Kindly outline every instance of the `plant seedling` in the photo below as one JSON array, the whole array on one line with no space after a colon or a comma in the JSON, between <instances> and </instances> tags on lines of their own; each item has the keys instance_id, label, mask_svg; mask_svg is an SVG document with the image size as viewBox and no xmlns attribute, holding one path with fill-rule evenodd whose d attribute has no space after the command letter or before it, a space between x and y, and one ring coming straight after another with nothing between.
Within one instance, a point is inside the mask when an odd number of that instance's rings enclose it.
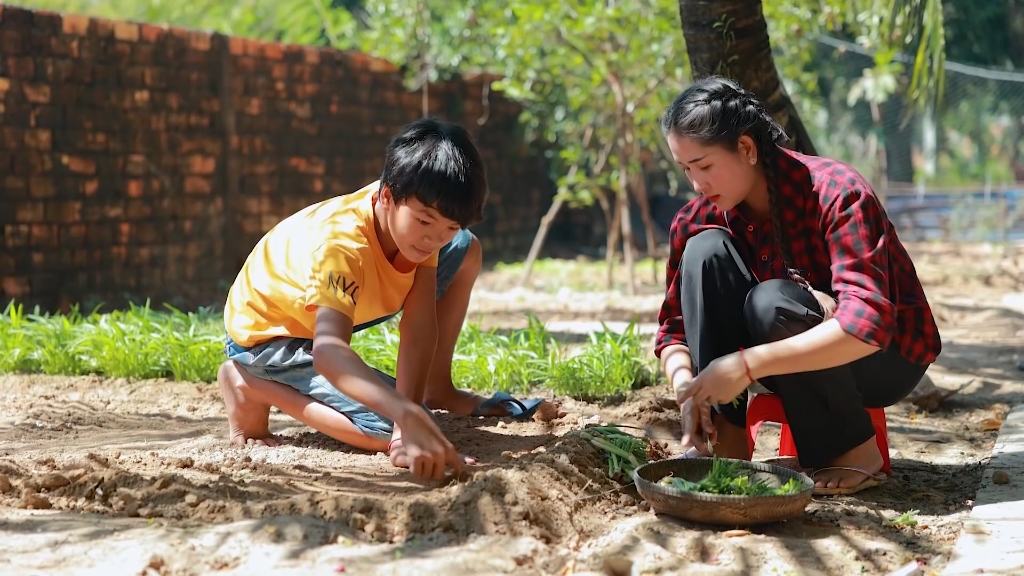
<instances>
[{"instance_id":1,"label":"plant seedling","mask_svg":"<svg viewBox=\"0 0 1024 576\"><path fill-rule=\"evenodd\" d=\"M890 526L899 528L916 526L918 524L917 517L920 511L916 510L910 510L903 513L888 522Z\"/></svg>"}]
</instances>

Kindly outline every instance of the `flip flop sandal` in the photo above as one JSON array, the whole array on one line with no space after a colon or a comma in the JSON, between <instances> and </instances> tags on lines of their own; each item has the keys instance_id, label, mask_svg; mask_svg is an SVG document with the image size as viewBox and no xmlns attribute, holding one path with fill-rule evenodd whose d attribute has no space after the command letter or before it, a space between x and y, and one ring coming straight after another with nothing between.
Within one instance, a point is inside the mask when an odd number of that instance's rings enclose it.
<instances>
[{"instance_id":1,"label":"flip flop sandal","mask_svg":"<svg viewBox=\"0 0 1024 576\"><path fill-rule=\"evenodd\" d=\"M505 407L508 411L507 416L517 419L523 420L531 418L541 404L545 402L543 398L530 399L521 401L504 392L496 392L492 397L480 403L470 415L476 417L482 416L489 417L503 417L507 415L498 415L490 414L490 411L498 407Z\"/></svg>"},{"instance_id":2,"label":"flip flop sandal","mask_svg":"<svg viewBox=\"0 0 1024 576\"><path fill-rule=\"evenodd\" d=\"M872 474L860 468L836 466L838 467L828 467L815 470L810 476L813 481L820 472L831 470L845 470L859 473L865 476L864 480L856 485L847 487L823 488L815 487L813 494L829 496L834 495L849 495L854 494L866 489L882 485L886 482L887 477L884 473L880 472Z\"/></svg>"}]
</instances>

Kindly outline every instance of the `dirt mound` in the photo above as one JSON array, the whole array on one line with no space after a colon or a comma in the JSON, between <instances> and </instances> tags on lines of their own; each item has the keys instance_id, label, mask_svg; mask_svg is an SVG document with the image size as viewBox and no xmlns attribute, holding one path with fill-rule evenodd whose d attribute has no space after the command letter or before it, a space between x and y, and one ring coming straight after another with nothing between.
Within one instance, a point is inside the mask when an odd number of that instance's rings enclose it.
<instances>
[{"instance_id":1,"label":"dirt mound","mask_svg":"<svg viewBox=\"0 0 1024 576\"><path fill-rule=\"evenodd\" d=\"M619 402L595 404L564 397L554 419L531 420L458 418L439 413L439 424L458 449L482 462L457 481L423 483L392 467L384 455L355 451L273 412L270 427L289 441L285 448L235 447L226 443L223 408L214 386L190 383L39 376L0 376L0 535L12 573L108 574L110 557L131 566L129 573L194 574L211 572L305 574L340 568L358 574L556 574L587 570L599 573L774 574L814 570L831 574L888 573L914 559L926 559L930 570L941 570L972 502L996 434L991 427L993 402L1020 402L1017 335L1024 329L1020 317L992 307L1002 296L991 291L944 297L941 286L935 304L944 335L944 353L928 373L940 389L956 389L969 380L976 382L926 413L907 401L886 410L894 475L885 486L846 498L815 499L801 519L774 526L732 532L658 517L605 478L605 462L572 431L590 423L621 423L662 441L678 439L680 418L667 386L633 391ZM777 456L778 426L765 426L758 436L757 459Z\"/></svg>"},{"instance_id":2,"label":"dirt mound","mask_svg":"<svg viewBox=\"0 0 1024 576\"><path fill-rule=\"evenodd\" d=\"M120 516L215 522L244 520L283 515L309 516L349 528L355 538L374 541L402 541L413 536L437 533L459 537L474 535L532 536L550 544L587 530L573 521L583 508L598 509L618 502L614 486L602 473L603 464L595 449L571 433L551 445L520 456L506 453L503 464L471 469L438 489L428 489L396 499L394 494L311 488L293 480L280 481L279 467L245 458L218 467L207 463L197 466L189 458L168 464L191 474L165 472L149 477L120 467L109 458L98 454L58 469L50 460L31 470L0 461L0 469L11 487L0 498L0 506L81 511ZM211 479L202 482L195 472L205 472Z\"/></svg>"}]
</instances>

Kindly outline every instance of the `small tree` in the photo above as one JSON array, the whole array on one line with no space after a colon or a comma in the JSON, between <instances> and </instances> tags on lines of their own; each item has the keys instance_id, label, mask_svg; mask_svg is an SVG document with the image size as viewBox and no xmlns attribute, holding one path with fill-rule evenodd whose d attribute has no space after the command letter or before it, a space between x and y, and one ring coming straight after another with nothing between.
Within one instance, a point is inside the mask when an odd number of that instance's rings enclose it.
<instances>
[{"instance_id":1,"label":"small tree","mask_svg":"<svg viewBox=\"0 0 1024 576\"><path fill-rule=\"evenodd\" d=\"M542 72L549 75L551 86L561 86L554 102L541 100L534 109L547 140L556 144L563 152L558 194L539 228L519 284L525 283L557 211L567 203L588 204L596 200L601 206L606 220L606 256L610 285L617 244L621 242L629 294L636 292L633 271L633 235L630 198L636 200L644 226L648 253L653 255L657 242L647 192L643 185L641 155L645 150L658 154L658 114L685 81L686 70L674 24L674 5L664 0L613 0L597 2L566 3L559 0L514 2L511 9L516 26L503 38L511 56L505 62L505 79L499 85L514 98L531 100L532 80Z\"/></svg>"},{"instance_id":2,"label":"small tree","mask_svg":"<svg viewBox=\"0 0 1024 576\"><path fill-rule=\"evenodd\" d=\"M686 68L675 21L675 4L670 0L611 0L572 2L557 0L511 0L499 3L486 0L432 0L427 2L368 0L365 5L371 28L361 33L358 48L407 67L416 79L411 87L424 86L423 79L439 79L448 74L477 70L502 75L492 86L525 106L521 119L528 140L542 144L549 152L558 192L539 226L519 284L525 283L555 218L565 206L587 206L596 201L602 207L607 225L606 249L610 280L617 245L621 242L628 278L628 292L635 292L633 273L633 237L629 198L633 197L640 209L649 254L656 249L655 227L641 177L643 151L658 154L658 113L686 79Z\"/></svg>"}]
</instances>

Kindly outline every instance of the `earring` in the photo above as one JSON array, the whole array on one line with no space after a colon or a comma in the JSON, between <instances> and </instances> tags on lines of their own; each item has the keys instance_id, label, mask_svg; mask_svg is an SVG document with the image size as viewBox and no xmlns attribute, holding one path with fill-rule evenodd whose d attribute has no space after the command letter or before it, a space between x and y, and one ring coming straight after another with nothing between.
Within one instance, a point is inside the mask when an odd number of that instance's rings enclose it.
<instances>
[{"instance_id":1,"label":"earring","mask_svg":"<svg viewBox=\"0 0 1024 576\"><path fill-rule=\"evenodd\" d=\"M756 158L754 157L750 157L749 160L750 164L753 165L756 163Z\"/></svg>"}]
</instances>

